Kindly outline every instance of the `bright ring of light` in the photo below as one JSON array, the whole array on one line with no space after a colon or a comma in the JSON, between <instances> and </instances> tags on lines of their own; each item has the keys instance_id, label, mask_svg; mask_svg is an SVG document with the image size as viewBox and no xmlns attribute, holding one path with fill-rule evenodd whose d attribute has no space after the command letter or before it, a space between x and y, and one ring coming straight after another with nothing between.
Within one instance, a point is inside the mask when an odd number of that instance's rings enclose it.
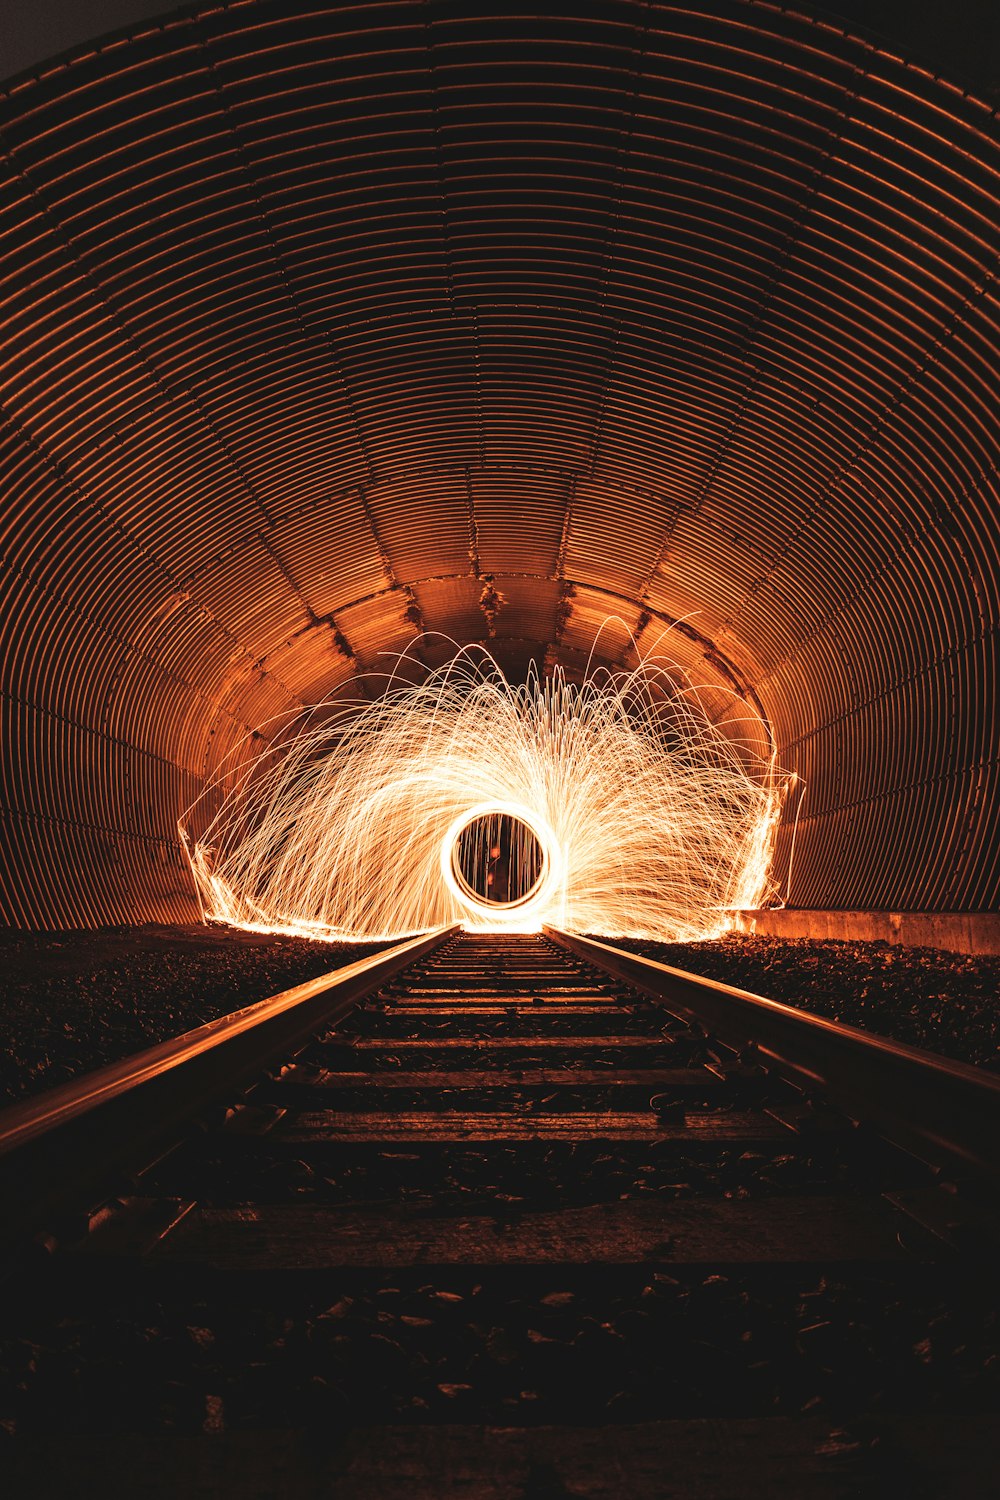
<instances>
[{"instance_id":1,"label":"bright ring of light","mask_svg":"<svg viewBox=\"0 0 1000 1500\"><path fill-rule=\"evenodd\" d=\"M479 804L465 811L451 823L441 843L440 864L442 877L449 892L467 910L477 926L495 927L515 923L520 926L538 919L553 900L562 883L563 863L556 836L548 823L532 810L516 802L489 801ZM458 876L455 865L459 839L464 829L480 818L488 815L505 815L524 824L536 838L541 851L541 870L533 887L523 896L512 902L490 903L480 900Z\"/></svg>"}]
</instances>

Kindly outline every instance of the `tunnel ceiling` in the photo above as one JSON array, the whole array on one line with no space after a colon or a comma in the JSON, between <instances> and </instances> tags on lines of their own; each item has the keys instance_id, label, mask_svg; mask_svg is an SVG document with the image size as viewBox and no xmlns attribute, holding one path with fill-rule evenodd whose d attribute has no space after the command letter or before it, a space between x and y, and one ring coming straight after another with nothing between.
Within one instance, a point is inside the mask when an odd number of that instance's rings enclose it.
<instances>
[{"instance_id":1,"label":"tunnel ceiling","mask_svg":"<svg viewBox=\"0 0 1000 1500\"><path fill-rule=\"evenodd\" d=\"M989 107L834 26L758 3L615 4L496 14L444 3L351 6L246 0L192 10L66 58L10 85L0 103L0 230L7 320L2 381L5 918L38 926L189 917L193 909L174 826L210 771L248 732L384 663L421 631L487 644L513 676L532 658L579 671L596 640L600 659L627 662L678 620L667 647L722 720L758 705L784 765L806 783L790 898L802 906L982 907L995 905L997 540L998 126ZM433 637L415 649L431 664L448 653Z\"/></svg>"}]
</instances>

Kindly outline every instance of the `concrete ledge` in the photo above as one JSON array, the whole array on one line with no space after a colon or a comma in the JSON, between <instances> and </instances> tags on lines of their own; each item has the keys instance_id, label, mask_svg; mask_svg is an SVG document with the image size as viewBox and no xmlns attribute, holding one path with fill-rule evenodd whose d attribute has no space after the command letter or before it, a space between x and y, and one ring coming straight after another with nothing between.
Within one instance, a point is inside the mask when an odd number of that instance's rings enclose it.
<instances>
[{"instance_id":1,"label":"concrete ledge","mask_svg":"<svg viewBox=\"0 0 1000 1500\"><path fill-rule=\"evenodd\" d=\"M912 912L782 909L733 911L735 931L777 938L805 938L853 941L883 941L910 947L927 946L967 954L1000 955L1000 914L991 912Z\"/></svg>"}]
</instances>

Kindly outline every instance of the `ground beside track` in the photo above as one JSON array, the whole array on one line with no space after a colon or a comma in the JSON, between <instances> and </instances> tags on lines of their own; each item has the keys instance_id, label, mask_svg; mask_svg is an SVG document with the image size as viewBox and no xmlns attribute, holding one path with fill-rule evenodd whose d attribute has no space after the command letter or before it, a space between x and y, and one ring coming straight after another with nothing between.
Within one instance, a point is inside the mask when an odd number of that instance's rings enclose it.
<instances>
[{"instance_id":1,"label":"ground beside track","mask_svg":"<svg viewBox=\"0 0 1000 1500\"><path fill-rule=\"evenodd\" d=\"M0 1104L28 1096L332 970L385 944L336 945L198 925L173 928L161 926L47 933L10 932L0 935Z\"/></svg>"},{"instance_id":2,"label":"ground beside track","mask_svg":"<svg viewBox=\"0 0 1000 1500\"><path fill-rule=\"evenodd\" d=\"M1000 1010L996 1001L1000 984L1000 959L971 956L930 948L906 948L881 942L850 942L783 939L733 934L718 940L685 944L614 938L601 940L663 962L886 1037L970 1063L1000 1070Z\"/></svg>"}]
</instances>

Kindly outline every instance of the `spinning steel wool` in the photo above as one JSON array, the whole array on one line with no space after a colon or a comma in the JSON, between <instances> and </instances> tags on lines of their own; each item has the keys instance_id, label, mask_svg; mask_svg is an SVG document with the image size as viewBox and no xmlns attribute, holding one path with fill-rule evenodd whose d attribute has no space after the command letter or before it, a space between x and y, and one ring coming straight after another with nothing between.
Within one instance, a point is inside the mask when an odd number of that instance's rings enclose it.
<instances>
[{"instance_id":1,"label":"spinning steel wool","mask_svg":"<svg viewBox=\"0 0 1000 1500\"><path fill-rule=\"evenodd\" d=\"M532 931L546 921L580 931L679 940L717 935L728 926L726 909L759 905L769 892L768 873L785 783L772 762L750 766L740 747L707 719L692 689L679 688L667 665L645 662L632 673L595 672L580 685L570 684L558 668L545 680L533 671L524 685L511 687L490 657L462 651L419 686L394 686L374 703L322 704L281 753L241 770L232 787L211 786L184 822L215 808L197 842L182 831L204 916L244 927L328 937L395 938L458 920L473 928Z\"/></svg>"}]
</instances>

